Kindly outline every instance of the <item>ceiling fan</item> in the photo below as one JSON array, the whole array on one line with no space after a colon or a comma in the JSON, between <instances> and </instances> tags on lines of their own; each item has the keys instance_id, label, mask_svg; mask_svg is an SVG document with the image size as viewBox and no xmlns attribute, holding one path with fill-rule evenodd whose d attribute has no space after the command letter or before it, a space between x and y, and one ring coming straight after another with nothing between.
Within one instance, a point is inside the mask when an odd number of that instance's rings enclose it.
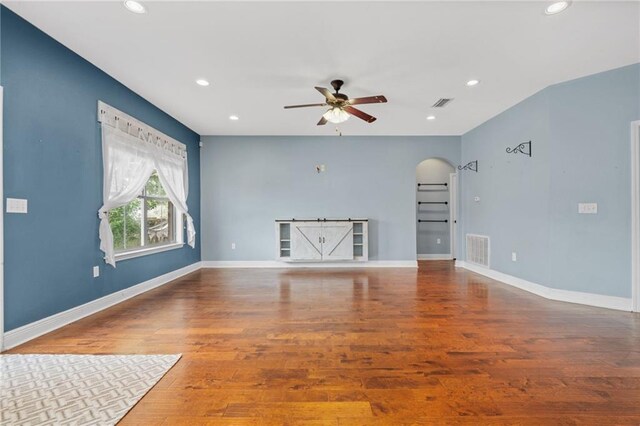
<instances>
[{"instance_id":1,"label":"ceiling fan","mask_svg":"<svg viewBox=\"0 0 640 426\"><path fill-rule=\"evenodd\" d=\"M344 94L339 92L344 82L341 80L333 80L330 85L335 89L335 93L331 93L329 89L321 87L315 87L315 89L325 96L326 102L322 103L286 106L283 108L288 109L309 107L328 106L329 108L323 115L317 125L324 125L328 122L337 124L346 121L352 115L357 117L369 123L376 121L376 118L358 109L353 107L353 105L380 103L386 103L387 99L383 95L350 99Z\"/></svg>"}]
</instances>

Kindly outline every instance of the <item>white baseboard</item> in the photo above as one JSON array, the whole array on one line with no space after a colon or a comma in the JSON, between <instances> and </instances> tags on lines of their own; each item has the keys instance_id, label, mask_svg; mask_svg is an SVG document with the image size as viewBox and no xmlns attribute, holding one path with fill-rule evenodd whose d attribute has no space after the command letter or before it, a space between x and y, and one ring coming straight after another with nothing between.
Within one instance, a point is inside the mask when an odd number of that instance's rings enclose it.
<instances>
[{"instance_id":1,"label":"white baseboard","mask_svg":"<svg viewBox=\"0 0 640 426\"><path fill-rule=\"evenodd\" d=\"M413 260L391 261L386 261L372 260L374 261L352 262L293 262L271 261L202 261L202 268L382 268L387 267L391 268L406 267L417 268L417 261Z\"/></svg>"},{"instance_id":2,"label":"white baseboard","mask_svg":"<svg viewBox=\"0 0 640 426\"><path fill-rule=\"evenodd\" d=\"M548 299L553 300L599 307L625 311L632 311L632 298L627 298L587 293L551 288L500 272L465 262L457 260L455 266L460 267L529 292Z\"/></svg>"},{"instance_id":3,"label":"white baseboard","mask_svg":"<svg viewBox=\"0 0 640 426\"><path fill-rule=\"evenodd\" d=\"M4 350L9 349L88 316L96 313L140 294L161 286L201 268L201 261L196 263L162 275L149 280L70 309L23 326L5 333L4 336Z\"/></svg>"},{"instance_id":4,"label":"white baseboard","mask_svg":"<svg viewBox=\"0 0 640 426\"><path fill-rule=\"evenodd\" d=\"M452 260L453 258L451 254L418 254L417 257L418 260Z\"/></svg>"}]
</instances>

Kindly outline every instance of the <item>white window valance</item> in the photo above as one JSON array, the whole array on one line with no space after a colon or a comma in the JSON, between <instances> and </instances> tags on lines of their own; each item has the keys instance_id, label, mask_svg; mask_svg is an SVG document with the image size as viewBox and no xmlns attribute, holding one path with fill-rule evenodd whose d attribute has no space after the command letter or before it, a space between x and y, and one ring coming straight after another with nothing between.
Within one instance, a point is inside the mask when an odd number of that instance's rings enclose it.
<instances>
[{"instance_id":1,"label":"white window valance","mask_svg":"<svg viewBox=\"0 0 640 426\"><path fill-rule=\"evenodd\" d=\"M152 127L101 101L98 101L98 120L100 123L107 124L143 141L181 156L186 159L187 155L187 150L186 145L158 131Z\"/></svg>"},{"instance_id":2,"label":"white window valance","mask_svg":"<svg viewBox=\"0 0 640 426\"><path fill-rule=\"evenodd\" d=\"M185 214L187 221L187 242L191 247L195 247L195 230L192 219L188 212L187 200L188 194L188 166L186 145L179 142L143 123L100 101L98 107L98 120L101 124L102 134L103 168L103 204L98 213L100 220L99 236L101 241L100 248L105 254L105 262L115 267L115 256L112 231L108 219L108 211L127 204L136 198L142 191L155 169L168 198L180 214Z\"/></svg>"}]
</instances>

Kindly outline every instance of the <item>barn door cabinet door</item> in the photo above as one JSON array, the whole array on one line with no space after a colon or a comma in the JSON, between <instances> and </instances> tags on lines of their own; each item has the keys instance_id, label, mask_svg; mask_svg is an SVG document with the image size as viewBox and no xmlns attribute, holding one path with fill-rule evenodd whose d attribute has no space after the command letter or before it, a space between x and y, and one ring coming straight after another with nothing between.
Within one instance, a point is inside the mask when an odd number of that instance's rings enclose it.
<instances>
[{"instance_id":1,"label":"barn door cabinet door","mask_svg":"<svg viewBox=\"0 0 640 426\"><path fill-rule=\"evenodd\" d=\"M291 260L322 260L322 252L323 248L322 239L322 224L297 223L292 223L291 244Z\"/></svg>"},{"instance_id":2,"label":"barn door cabinet door","mask_svg":"<svg viewBox=\"0 0 640 426\"><path fill-rule=\"evenodd\" d=\"M323 242L322 256L323 260L351 260L354 258L353 251L353 224L349 222L327 222L322 224Z\"/></svg>"}]
</instances>

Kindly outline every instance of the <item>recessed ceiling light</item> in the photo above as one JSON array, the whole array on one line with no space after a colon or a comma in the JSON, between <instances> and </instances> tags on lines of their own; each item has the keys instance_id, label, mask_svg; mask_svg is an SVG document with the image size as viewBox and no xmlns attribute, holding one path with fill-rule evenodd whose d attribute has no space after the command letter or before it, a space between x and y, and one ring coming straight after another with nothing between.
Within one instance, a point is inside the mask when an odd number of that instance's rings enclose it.
<instances>
[{"instance_id":1,"label":"recessed ceiling light","mask_svg":"<svg viewBox=\"0 0 640 426\"><path fill-rule=\"evenodd\" d=\"M203 79L200 79L196 80L196 83L201 86L205 86L205 87L210 85L210 84L207 80Z\"/></svg>"},{"instance_id":2,"label":"recessed ceiling light","mask_svg":"<svg viewBox=\"0 0 640 426\"><path fill-rule=\"evenodd\" d=\"M472 87L470 86L474 86L478 84L479 84L480 81L476 79L472 79L472 80L467 81L466 85Z\"/></svg>"},{"instance_id":3,"label":"recessed ceiling light","mask_svg":"<svg viewBox=\"0 0 640 426\"><path fill-rule=\"evenodd\" d=\"M545 13L548 15L553 15L561 12L565 10L570 6L571 2L569 1L559 1L549 4L545 9Z\"/></svg>"},{"instance_id":4,"label":"recessed ceiling light","mask_svg":"<svg viewBox=\"0 0 640 426\"><path fill-rule=\"evenodd\" d=\"M134 13L141 14L146 13L146 9L142 4L137 1L133 0L125 0L124 2L124 6L130 11Z\"/></svg>"},{"instance_id":5,"label":"recessed ceiling light","mask_svg":"<svg viewBox=\"0 0 640 426\"><path fill-rule=\"evenodd\" d=\"M230 120L235 121L239 120L239 117L235 115L230 115L229 118Z\"/></svg>"},{"instance_id":6,"label":"recessed ceiling light","mask_svg":"<svg viewBox=\"0 0 640 426\"><path fill-rule=\"evenodd\" d=\"M427 120L435 120L436 117L432 115L428 116L427 115Z\"/></svg>"}]
</instances>

